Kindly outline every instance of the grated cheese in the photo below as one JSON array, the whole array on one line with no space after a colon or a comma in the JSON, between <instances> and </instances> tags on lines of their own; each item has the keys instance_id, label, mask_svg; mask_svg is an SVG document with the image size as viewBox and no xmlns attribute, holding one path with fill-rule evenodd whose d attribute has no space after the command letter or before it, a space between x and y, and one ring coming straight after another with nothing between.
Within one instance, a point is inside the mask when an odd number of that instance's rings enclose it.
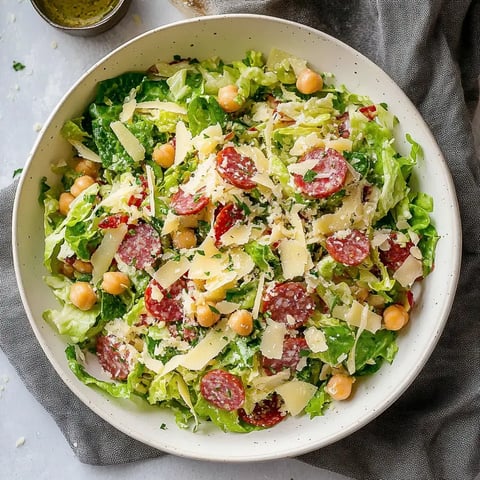
<instances>
[{"instance_id":1,"label":"grated cheese","mask_svg":"<svg viewBox=\"0 0 480 480\"><path fill-rule=\"evenodd\" d=\"M275 391L284 399L286 410L293 416L295 416L302 412L317 391L317 387L309 383L294 379L276 388Z\"/></svg>"},{"instance_id":2,"label":"grated cheese","mask_svg":"<svg viewBox=\"0 0 480 480\"><path fill-rule=\"evenodd\" d=\"M176 126L176 137L175 157L174 164L177 165L181 164L184 161L187 154L192 148L192 137L190 132L185 125L184 121L179 121Z\"/></svg>"},{"instance_id":3,"label":"grated cheese","mask_svg":"<svg viewBox=\"0 0 480 480\"><path fill-rule=\"evenodd\" d=\"M156 271L153 277L164 289L167 289L183 275L186 273L190 266L189 260L185 257L181 257L179 261L169 260Z\"/></svg>"},{"instance_id":4,"label":"grated cheese","mask_svg":"<svg viewBox=\"0 0 480 480\"><path fill-rule=\"evenodd\" d=\"M141 162L145 157L145 149L138 139L135 136L121 121L115 121L110 124L110 127L125 150L130 157L136 162Z\"/></svg>"},{"instance_id":5,"label":"grated cheese","mask_svg":"<svg viewBox=\"0 0 480 480\"><path fill-rule=\"evenodd\" d=\"M268 319L267 322L267 326L264 331L261 339L260 350L265 357L272 359L281 359L283 352L283 344L285 335L287 331L285 324Z\"/></svg>"},{"instance_id":6,"label":"grated cheese","mask_svg":"<svg viewBox=\"0 0 480 480\"><path fill-rule=\"evenodd\" d=\"M408 287L412 285L416 279L423 275L423 268L422 261L416 258L410 254L400 267L394 272L393 278L399 282L403 287Z\"/></svg>"},{"instance_id":7,"label":"grated cheese","mask_svg":"<svg viewBox=\"0 0 480 480\"><path fill-rule=\"evenodd\" d=\"M127 232L128 228L126 224L122 224L114 229L106 229L102 240L99 246L91 256L91 263L93 268L92 281L95 285L102 279L103 275L108 269L123 239Z\"/></svg>"}]
</instances>

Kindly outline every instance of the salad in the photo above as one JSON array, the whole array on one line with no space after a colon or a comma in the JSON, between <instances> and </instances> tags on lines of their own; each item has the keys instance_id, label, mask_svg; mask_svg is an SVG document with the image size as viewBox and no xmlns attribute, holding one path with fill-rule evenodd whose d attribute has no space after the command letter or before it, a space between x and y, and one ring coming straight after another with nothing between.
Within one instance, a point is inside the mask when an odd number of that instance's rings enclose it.
<instances>
[{"instance_id":1,"label":"salad","mask_svg":"<svg viewBox=\"0 0 480 480\"><path fill-rule=\"evenodd\" d=\"M411 287L431 272L438 235L430 219L432 197L409 186L422 149L408 134L409 154L403 155L396 150L394 130L397 121L387 107L336 84L332 74L312 70L304 60L274 48L266 59L259 51L247 51L244 59L227 63L218 57L200 60L176 57L170 62L154 64L148 72L130 72L98 83L96 96L82 116L66 122L61 132L75 153L51 167L61 178L60 186L43 185L46 282L60 302L60 308L44 311L43 318L68 338L67 361L79 380L121 398L142 397L151 405L171 409L179 427L195 429L209 420L225 431L243 432L272 427L292 415L322 416L330 403L349 399L362 376L374 374L385 361L392 362L398 349L396 338L407 323L415 299Z\"/></svg>"}]
</instances>

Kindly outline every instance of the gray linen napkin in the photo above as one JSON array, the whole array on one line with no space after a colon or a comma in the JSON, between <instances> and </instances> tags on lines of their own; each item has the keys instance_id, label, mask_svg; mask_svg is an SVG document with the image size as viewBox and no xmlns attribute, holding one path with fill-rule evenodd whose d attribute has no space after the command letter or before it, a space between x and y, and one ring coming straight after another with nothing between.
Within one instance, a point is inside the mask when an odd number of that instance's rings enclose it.
<instances>
[{"instance_id":1,"label":"gray linen napkin","mask_svg":"<svg viewBox=\"0 0 480 480\"><path fill-rule=\"evenodd\" d=\"M472 480L480 469L480 282L480 214L476 204L480 195L479 159L474 150L471 121L473 110L478 102L478 76L480 72L480 1L458 0L445 1L421 0L402 2L394 0L372 0L340 2L336 0L207 0L204 4L206 13L250 12L273 15L301 22L336 36L368 56L390 74L416 104L432 130L447 160L456 184L462 216L464 239L464 254L460 284L449 321L436 350L418 378L403 396L388 410L360 431L328 447L300 457L303 461L359 479ZM39 347L29 326L15 285L10 244L12 202L15 186L0 191L0 345L28 388L53 417L71 445L76 442L75 452L82 462L96 464L121 463L163 454L125 436L107 424L76 399L58 378Z\"/></svg>"}]
</instances>

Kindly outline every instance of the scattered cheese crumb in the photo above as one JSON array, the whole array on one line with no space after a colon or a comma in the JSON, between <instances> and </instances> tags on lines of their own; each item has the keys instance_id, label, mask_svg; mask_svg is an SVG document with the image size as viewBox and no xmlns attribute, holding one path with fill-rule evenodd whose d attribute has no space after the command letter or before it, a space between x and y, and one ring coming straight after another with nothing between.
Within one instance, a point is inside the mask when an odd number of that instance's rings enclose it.
<instances>
[{"instance_id":1,"label":"scattered cheese crumb","mask_svg":"<svg viewBox=\"0 0 480 480\"><path fill-rule=\"evenodd\" d=\"M2 381L3 383L7 383L9 382L9 378L8 376L4 374L3 376L2 374Z\"/></svg>"},{"instance_id":2,"label":"scattered cheese crumb","mask_svg":"<svg viewBox=\"0 0 480 480\"><path fill-rule=\"evenodd\" d=\"M17 448L24 445L25 443L25 437L22 436L18 438L15 445L16 447Z\"/></svg>"},{"instance_id":3,"label":"scattered cheese crumb","mask_svg":"<svg viewBox=\"0 0 480 480\"><path fill-rule=\"evenodd\" d=\"M15 23L16 21L16 16L12 13L8 15L8 23Z\"/></svg>"},{"instance_id":4,"label":"scattered cheese crumb","mask_svg":"<svg viewBox=\"0 0 480 480\"><path fill-rule=\"evenodd\" d=\"M53 49L57 49L58 45L59 44L55 41L52 41L51 44L51 48Z\"/></svg>"},{"instance_id":5,"label":"scattered cheese crumb","mask_svg":"<svg viewBox=\"0 0 480 480\"><path fill-rule=\"evenodd\" d=\"M35 124L34 122L33 129L35 132L39 132L43 127L44 126L40 123L36 122Z\"/></svg>"}]
</instances>

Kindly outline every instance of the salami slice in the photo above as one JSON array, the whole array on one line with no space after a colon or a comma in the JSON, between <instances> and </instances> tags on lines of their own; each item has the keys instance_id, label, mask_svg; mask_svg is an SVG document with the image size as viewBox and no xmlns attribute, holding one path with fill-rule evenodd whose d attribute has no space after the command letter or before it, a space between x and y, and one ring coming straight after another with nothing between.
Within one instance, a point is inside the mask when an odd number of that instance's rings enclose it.
<instances>
[{"instance_id":1,"label":"salami slice","mask_svg":"<svg viewBox=\"0 0 480 480\"><path fill-rule=\"evenodd\" d=\"M181 279L178 280L167 290L160 286L156 280L152 279L146 289L144 295L146 308L148 313L160 321L163 321L168 323L180 321L184 319L182 296L182 291L186 289L186 284L185 280Z\"/></svg>"},{"instance_id":2,"label":"salami slice","mask_svg":"<svg viewBox=\"0 0 480 480\"><path fill-rule=\"evenodd\" d=\"M161 253L162 249L159 235L153 227L146 223L139 223L139 225L130 225L127 233L119 247L117 253L121 260L128 265L131 265L140 270L153 264Z\"/></svg>"},{"instance_id":3,"label":"salami slice","mask_svg":"<svg viewBox=\"0 0 480 480\"><path fill-rule=\"evenodd\" d=\"M307 160L317 160L317 164L307 173L312 172L312 176L294 174L294 182L297 188L304 194L314 198L325 198L339 191L344 185L348 169L347 163L343 156L337 151L332 149L314 148L306 153L300 160L300 162Z\"/></svg>"},{"instance_id":4,"label":"salami slice","mask_svg":"<svg viewBox=\"0 0 480 480\"><path fill-rule=\"evenodd\" d=\"M313 299L307 291L304 285L298 282L286 282L278 284L265 296L262 307L263 312L269 312L274 321L285 323L288 329L295 329L305 324L312 315L315 309L315 303Z\"/></svg>"},{"instance_id":5,"label":"salami slice","mask_svg":"<svg viewBox=\"0 0 480 480\"><path fill-rule=\"evenodd\" d=\"M257 172L255 164L252 159L237 152L234 147L227 147L217 153L217 171L224 180L237 187L246 190L251 190L256 186L256 182L251 179Z\"/></svg>"},{"instance_id":6,"label":"salami slice","mask_svg":"<svg viewBox=\"0 0 480 480\"><path fill-rule=\"evenodd\" d=\"M210 403L216 407L224 410L231 411L236 410L242 406L245 400L245 391L241 380L237 377L224 370L217 369L209 372L201 378L200 386L200 390L203 397Z\"/></svg>"},{"instance_id":7,"label":"salami slice","mask_svg":"<svg viewBox=\"0 0 480 480\"><path fill-rule=\"evenodd\" d=\"M225 233L231 228L238 222L244 220L244 213L240 208L233 204L228 204L221 208L216 217L214 224L214 233L217 245L220 243L220 239L224 233Z\"/></svg>"},{"instance_id":8,"label":"salami slice","mask_svg":"<svg viewBox=\"0 0 480 480\"><path fill-rule=\"evenodd\" d=\"M368 257L370 250L370 242L366 234L358 230L351 230L345 235L341 232L337 232L326 239L326 248L329 254L338 262L348 266L356 266L360 264Z\"/></svg>"},{"instance_id":9,"label":"salami slice","mask_svg":"<svg viewBox=\"0 0 480 480\"><path fill-rule=\"evenodd\" d=\"M266 357L262 357L262 365L267 374L274 374L288 368L292 370L296 369L301 357L301 351L309 349L305 338L301 337L289 337L284 340L282 356L280 359L271 359Z\"/></svg>"},{"instance_id":10,"label":"salami slice","mask_svg":"<svg viewBox=\"0 0 480 480\"><path fill-rule=\"evenodd\" d=\"M388 245L390 247L386 250L380 250L380 258L383 264L390 270L395 271L400 267L410 254L410 250L413 246L413 242L409 241L405 243L401 243L398 239L398 235L397 232L391 232L388 239Z\"/></svg>"},{"instance_id":11,"label":"salami slice","mask_svg":"<svg viewBox=\"0 0 480 480\"><path fill-rule=\"evenodd\" d=\"M201 194L193 195L185 192L180 188L172 197L170 206L174 213L178 215L193 215L200 212L204 208L209 204L209 198Z\"/></svg>"},{"instance_id":12,"label":"salami slice","mask_svg":"<svg viewBox=\"0 0 480 480\"><path fill-rule=\"evenodd\" d=\"M126 344L113 335L109 335L105 336L98 336L96 343L96 354L101 367L115 380L125 380L130 372L130 364L129 360L130 356L130 352Z\"/></svg>"},{"instance_id":13,"label":"salami slice","mask_svg":"<svg viewBox=\"0 0 480 480\"><path fill-rule=\"evenodd\" d=\"M123 223L128 223L129 217L128 215L124 214L115 214L107 217L103 219L99 222L98 227L104 229L112 229L117 228Z\"/></svg>"},{"instance_id":14,"label":"salami slice","mask_svg":"<svg viewBox=\"0 0 480 480\"><path fill-rule=\"evenodd\" d=\"M257 403L251 413L247 414L244 409L239 409L238 413L241 420L249 424L260 427L267 428L272 427L282 421L286 415L282 410L282 401L280 396L275 393L271 397Z\"/></svg>"}]
</instances>

